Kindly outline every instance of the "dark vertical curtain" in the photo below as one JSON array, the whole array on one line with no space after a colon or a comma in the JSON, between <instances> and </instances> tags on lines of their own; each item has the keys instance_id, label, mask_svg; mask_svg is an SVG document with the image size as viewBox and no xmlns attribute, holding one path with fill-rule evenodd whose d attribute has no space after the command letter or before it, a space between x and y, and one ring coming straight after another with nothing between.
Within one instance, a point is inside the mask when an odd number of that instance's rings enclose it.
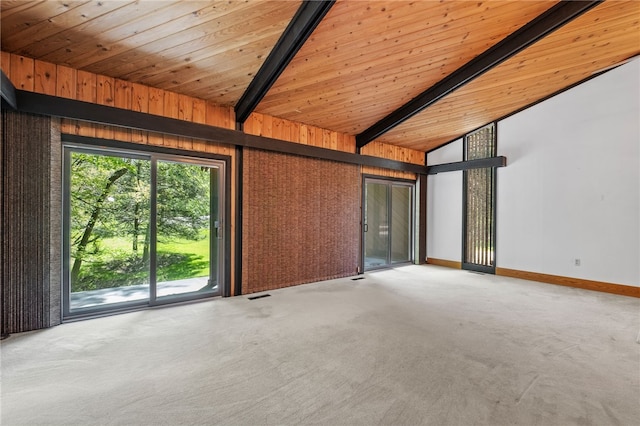
<instances>
[{"instance_id":1,"label":"dark vertical curtain","mask_svg":"<svg viewBox=\"0 0 640 426\"><path fill-rule=\"evenodd\" d=\"M2 190L0 194L1 247L0 251L1 263L0 275L2 282L1 294L2 316L1 330L3 334L32 330L51 326L50 271L51 127L51 118L3 110L0 155Z\"/></svg>"}]
</instances>

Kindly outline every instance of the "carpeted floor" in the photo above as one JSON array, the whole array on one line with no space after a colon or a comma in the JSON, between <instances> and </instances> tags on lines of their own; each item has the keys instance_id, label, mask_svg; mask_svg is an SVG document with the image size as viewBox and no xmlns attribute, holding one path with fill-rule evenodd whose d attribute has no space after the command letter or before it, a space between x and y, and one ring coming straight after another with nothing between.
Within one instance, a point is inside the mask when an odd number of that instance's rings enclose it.
<instances>
[{"instance_id":1,"label":"carpeted floor","mask_svg":"<svg viewBox=\"0 0 640 426\"><path fill-rule=\"evenodd\" d=\"M273 291L269 297L252 300L239 297L144 311L67 324L46 330L15 335L1 342L1 425L171 425L194 424L254 425L420 425L637 425L640 418L640 299L618 296L430 266L408 266L366 274L364 280L341 279Z\"/></svg>"}]
</instances>

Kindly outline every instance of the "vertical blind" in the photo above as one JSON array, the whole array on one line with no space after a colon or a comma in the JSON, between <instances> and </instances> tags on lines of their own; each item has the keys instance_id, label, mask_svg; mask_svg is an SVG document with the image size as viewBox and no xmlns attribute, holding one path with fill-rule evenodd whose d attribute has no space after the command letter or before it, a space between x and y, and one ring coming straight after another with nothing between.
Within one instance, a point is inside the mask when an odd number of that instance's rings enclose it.
<instances>
[{"instance_id":1,"label":"vertical blind","mask_svg":"<svg viewBox=\"0 0 640 426\"><path fill-rule=\"evenodd\" d=\"M51 158L51 118L2 110L1 159L2 192L1 197L1 264L0 275L2 282L1 297L3 334L26 331L50 326L51 297L50 292L50 228Z\"/></svg>"},{"instance_id":2,"label":"vertical blind","mask_svg":"<svg viewBox=\"0 0 640 426\"><path fill-rule=\"evenodd\" d=\"M253 149L245 149L243 170L242 277L242 290L244 294L353 275L358 265L359 230L357 225L360 218L360 176L358 166Z\"/></svg>"}]
</instances>

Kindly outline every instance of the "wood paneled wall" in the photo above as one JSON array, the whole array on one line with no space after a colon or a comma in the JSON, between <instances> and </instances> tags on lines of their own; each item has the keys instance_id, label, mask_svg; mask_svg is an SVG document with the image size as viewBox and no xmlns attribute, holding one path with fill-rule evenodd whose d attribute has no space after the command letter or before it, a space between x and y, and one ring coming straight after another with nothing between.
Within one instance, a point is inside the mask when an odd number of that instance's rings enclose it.
<instances>
[{"instance_id":1,"label":"wood paneled wall","mask_svg":"<svg viewBox=\"0 0 640 426\"><path fill-rule=\"evenodd\" d=\"M356 145L355 136L328 130L313 126L254 112L249 116L244 125L244 131L249 134L263 136L298 143L353 153L356 152ZM426 165L424 152L374 141L362 148L361 153L367 155L422 165ZM363 166L360 171L364 174L370 174L387 177L415 180L417 175L413 173L367 166Z\"/></svg>"},{"instance_id":2,"label":"wood paneled wall","mask_svg":"<svg viewBox=\"0 0 640 426\"><path fill-rule=\"evenodd\" d=\"M356 153L356 145L355 136L350 135L296 122L267 115L253 112L244 123L244 131L249 134L284 140L291 142L320 147L353 153Z\"/></svg>"},{"instance_id":3,"label":"wood paneled wall","mask_svg":"<svg viewBox=\"0 0 640 426\"><path fill-rule=\"evenodd\" d=\"M374 141L361 148L361 154L396 160L421 165L425 165L425 156L424 152L382 143ZM362 174L370 174L379 176L412 180L416 180L417 177L415 173L399 171L367 166L362 166Z\"/></svg>"},{"instance_id":4,"label":"wood paneled wall","mask_svg":"<svg viewBox=\"0 0 640 426\"><path fill-rule=\"evenodd\" d=\"M59 284L59 279L51 273L50 249L51 245L51 202L52 192L60 192L60 188L51 188L51 118L2 110L2 135L0 139L2 189L0 205L1 223L0 277L1 281L2 333L15 333L52 326L52 303L59 305L61 302L53 284Z\"/></svg>"},{"instance_id":5,"label":"wood paneled wall","mask_svg":"<svg viewBox=\"0 0 640 426\"><path fill-rule=\"evenodd\" d=\"M0 64L4 72L18 89L30 91L104 105L231 129L235 129L235 116L233 108L214 104L208 101L109 77L4 52L0 53ZM348 152L356 152L355 136L254 112L244 123L244 131L249 134L261 136ZM63 120L61 132L65 133L137 143L165 146L196 151L233 155L234 147L227 145L211 143L185 138L69 120ZM362 154L425 165L423 152L377 142L373 142L363 148ZM364 167L362 173L414 179L416 174L368 167Z\"/></svg>"},{"instance_id":6,"label":"wood paneled wall","mask_svg":"<svg viewBox=\"0 0 640 426\"><path fill-rule=\"evenodd\" d=\"M243 223L243 255L242 294L251 293L333 278L355 275L359 257L359 235L361 185L358 166L251 149L247 149L244 154Z\"/></svg>"},{"instance_id":7,"label":"wood paneled wall","mask_svg":"<svg viewBox=\"0 0 640 426\"><path fill-rule=\"evenodd\" d=\"M1 52L1 67L17 89L67 98L104 105L231 129L235 129L235 116L232 108L221 106L199 99L167 91L49 63L13 54ZM101 125L73 120L63 120L61 132L65 133L144 144L158 145L190 150L230 155L235 151L233 146L212 143L174 136Z\"/></svg>"}]
</instances>

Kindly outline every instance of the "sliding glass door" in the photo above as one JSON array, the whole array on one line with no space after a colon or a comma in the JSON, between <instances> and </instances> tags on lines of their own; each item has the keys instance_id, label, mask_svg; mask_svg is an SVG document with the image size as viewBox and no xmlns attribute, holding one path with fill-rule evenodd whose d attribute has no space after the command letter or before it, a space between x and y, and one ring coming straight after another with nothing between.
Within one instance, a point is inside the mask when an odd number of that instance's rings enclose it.
<instances>
[{"instance_id":1,"label":"sliding glass door","mask_svg":"<svg viewBox=\"0 0 640 426\"><path fill-rule=\"evenodd\" d=\"M64 315L68 317L190 299L220 294L221 288L223 241L224 162L183 157L65 146L64 293Z\"/></svg>"},{"instance_id":2,"label":"sliding glass door","mask_svg":"<svg viewBox=\"0 0 640 426\"><path fill-rule=\"evenodd\" d=\"M387 267L397 263L410 262L413 258L413 201L414 185L410 183L369 178L365 178L364 186L363 219L364 270Z\"/></svg>"}]
</instances>

